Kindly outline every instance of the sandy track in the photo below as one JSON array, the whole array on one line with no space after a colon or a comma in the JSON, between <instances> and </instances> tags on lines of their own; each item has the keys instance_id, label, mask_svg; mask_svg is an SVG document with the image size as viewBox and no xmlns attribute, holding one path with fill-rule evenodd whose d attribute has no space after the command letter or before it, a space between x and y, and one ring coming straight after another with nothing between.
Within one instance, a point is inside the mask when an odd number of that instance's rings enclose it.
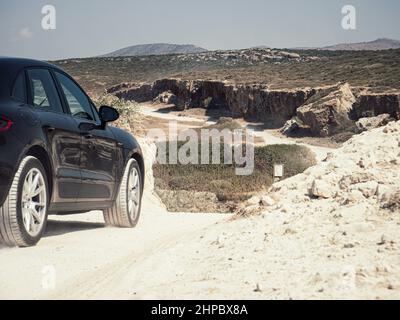
<instances>
[{"instance_id":1,"label":"sandy track","mask_svg":"<svg viewBox=\"0 0 400 320\"><path fill-rule=\"evenodd\" d=\"M105 227L102 213L98 211L82 214L63 216L50 216L45 235L37 246L23 249L0 247L0 299L94 299L99 298L122 299L135 299L156 297L154 293L150 294L146 287L147 280L161 284L167 281L162 272L154 272L155 269L161 270L169 268L172 256L163 254L166 250L182 243L196 242L196 234L221 221L229 219L229 215L216 214L168 213L157 197L153 193L153 180L151 166L155 156L155 146L140 140L146 162L146 182L142 206L142 213L138 226L133 229L125 229Z\"/></svg>"},{"instance_id":2,"label":"sandy track","mask_svg":"<svg viewBox=\"0 0 400 320\"><path fill-rule=\"evenodd\" d=\"M62 299L105 298L138 298L147 296L145 292L135 293L135 283L141 279L150 277L162 283L164 279L158 279L157 274L153 274L151 268L147 270L147 274L136 273L135 269L154 255L181 242L186 238L190 238L198 231L227 218L227 216L215 214L168 214L155 197L148 195L144 198L141 221L136 229L105 228L101 212L93 212L84 214L65 216L51 216L45 236L36 247L22 249L12 248L0 248L0 299L20 299L53 298ZM52 274L55 270L55 288L46 286L47 277ZM151 262L158 267L168 263L161 254L163 260Z\"/></svg>"}]
</instances>

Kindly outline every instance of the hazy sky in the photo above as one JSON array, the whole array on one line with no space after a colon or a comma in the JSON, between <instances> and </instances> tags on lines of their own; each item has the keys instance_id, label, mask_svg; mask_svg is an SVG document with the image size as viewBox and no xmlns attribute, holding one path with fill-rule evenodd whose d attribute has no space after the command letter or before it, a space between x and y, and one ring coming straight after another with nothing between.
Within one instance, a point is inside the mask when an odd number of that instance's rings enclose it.
<instances>
[{"instance_id":1,"label":"hazy sky","mask_svg":"<svg viewBox=\"0 0 400 320\"><path fill-rule=\"evenodd\" d=\"M45 0L0 0L0 55L22 56L43 59L54 59L76 57L85 57L103 54L131 45L138 44L160 42L185 44L190 43L209 49L230 49L264 45L283 48L287 47L320 46L344 42L370 41L382 37L400 39L400 0L382 0L378 1L366 0L244 0L240 1L234 0L112 0ZM347 31L341 27L342 7L348 4L354 5L357 10L357 30ZM55 5L56 11L56 30L43 30L41 26L42 17L41 8L47 4Z\"/></svg>"}]
</instances>

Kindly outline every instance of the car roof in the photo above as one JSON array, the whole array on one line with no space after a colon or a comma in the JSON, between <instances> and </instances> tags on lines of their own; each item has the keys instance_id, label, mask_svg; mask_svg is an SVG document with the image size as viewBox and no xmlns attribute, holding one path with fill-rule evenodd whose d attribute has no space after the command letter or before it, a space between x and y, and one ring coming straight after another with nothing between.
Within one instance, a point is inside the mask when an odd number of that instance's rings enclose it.
<instances>
[{"instance_id":1,"label":"car roof","mask_svg":"<svg viewBox=\"0 0 400 320\"><path fill-rule=\"evenodd\" d=\"M4 57L0 56L0 97L4 97L10 94L12 84L15 79L17 75L22 69L32 67L40 67L57 69L63 71L58 67L46 62L32 59L9 57Z\"/></svg>"},{"instance_id":2,"label":"car roof","mask_svg":"<svg viewBox=\"0 0 400 320\"><path fill-rule=\"evenodd\" d=\"M20 69L28 67L49 67L53 68L60 69L60 68L47 62L42 61L38 60L22 58L8 57L6 57L0 56L0 67L7 69L12 70L18 72Z\"/></svg>"}]
</instances>

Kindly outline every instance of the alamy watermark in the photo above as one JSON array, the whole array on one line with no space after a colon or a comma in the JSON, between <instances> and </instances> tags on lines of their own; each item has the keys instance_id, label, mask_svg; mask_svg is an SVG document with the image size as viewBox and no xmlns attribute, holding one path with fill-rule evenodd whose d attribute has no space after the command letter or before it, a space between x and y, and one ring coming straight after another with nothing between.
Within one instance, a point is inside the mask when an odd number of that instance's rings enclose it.
<instances>
[{"instance_id":1,"label":"alamy watermark","mask_svg":"<svg viewBox=\"0 0 400 320\"><path fill-rule=\"evenodd\" d=\"M43 290L54 290L56 285L56 270L54 266L52 265L47 265L43 267L41 271L42 275L41 284Z\"/></svg>"},{"instance_id":2,"label":"alamy watermark","mask_svg":"<svg viewBox=\"0 0 400 320\"><path fill-rule=\"evenodd\" d=\"M157 163L162 164L179 164L183 165L196 164L221 164L221 148L224 148L223 164L231 165L235 165L235 171L236 175L252 175L254 168L254 136L252 130L248 129L244 130L240 129L233 130L227 129L220 130L216 129L202 129L197 131L192 129L181 130L178 134L178 123L170 120L167 134L164 130L158 128L150 129L147 134L147 138L156 141L158 146L157 157ZM185 142L180 144L177 142Z\"/></svg>"},{"instance_id":3,"label":"alamy watermark","mask_svg":"<svg viewBox=\"0 0 400 320\"><path fill-rule=\"evenodd\" d=\"M55 6L51 5L46 5L42 7L41 12L43 16L41 22L42 29L47 30L55 30L56 28L56 10Z\"/></svg>"},{"instance_id":4,"label":"alamy watermark","mask_svg":"<svg viewBox=\"0 0 400 320\"><path fill-rule=\"evenodd\" d=\"M356 282L357 274L355 267L351 265L348 265L343 267L342 272L342 279L340 287L340 289L348 291L352 291L356 290L357 286Z\"/></svg>"},{"instance_id":5,"label":"alamy watermark","mask_svg":"<svg viewBox=\"0 0 400 320\"><path fill-rule=\"evenodd\" d=\"M343 17L341 23L342 28L345 30L356 30L357 26L356 8L352 5L346 5L342 7L342 13Z\"/></svg>"}]
</instances>

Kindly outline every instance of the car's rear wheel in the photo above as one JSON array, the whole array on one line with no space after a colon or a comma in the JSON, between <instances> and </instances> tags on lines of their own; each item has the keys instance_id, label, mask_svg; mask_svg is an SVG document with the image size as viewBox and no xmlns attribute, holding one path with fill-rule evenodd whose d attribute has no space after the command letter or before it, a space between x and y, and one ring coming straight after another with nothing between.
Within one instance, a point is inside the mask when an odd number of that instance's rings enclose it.
<instances>
[{"instance_id":1,"label":"car's rear wheel","mask_svg":"<svg viewBox=\"0 0 400 320\"><path fill-rule=\"evenodd\" d=\"M130 159L126 165L123 177L119 187L119 191L114 204L111 208L104 210L104 218L107 225L130 228L134 227L137 225L139 218L141 209L142 189L143 189L142 182L142 175L139 165L135 159Z\"/></svg>"},{"instance_id":2,"label":"car's rear wheel","mask_svg":"<svg viewBox=\"0 0 400 320\"><path fill-rule=\"evenodd\" d=\"M39 160L31 156L27 156L22 161L15 175L8 195L2 207L0 207L0 241L9 246L14 246L25 247L35 245L41 238L46 226L49 197L48 183L46 173L42 165Z\"/></svg>"}]
</instances>

